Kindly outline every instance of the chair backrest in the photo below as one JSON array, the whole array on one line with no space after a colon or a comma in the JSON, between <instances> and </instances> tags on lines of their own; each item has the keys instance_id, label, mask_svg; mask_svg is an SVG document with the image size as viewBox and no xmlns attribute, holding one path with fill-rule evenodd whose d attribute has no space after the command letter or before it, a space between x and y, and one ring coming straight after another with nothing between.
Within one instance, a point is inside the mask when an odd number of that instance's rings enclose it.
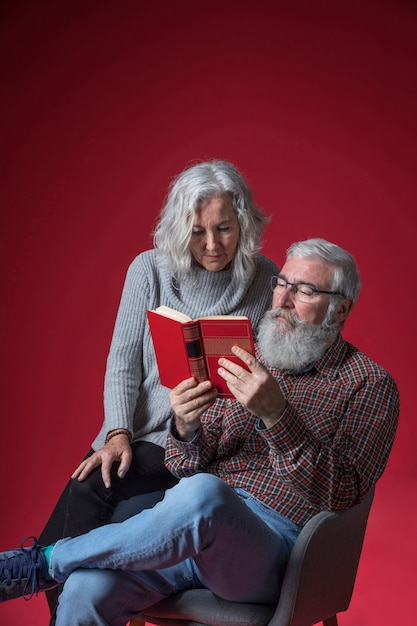
<instances>
[{"instance_id":1,"label":"chair backrest","mask_svg":"<svg viewBox=\"0 0 417 626\"><path fill-rule=\"evenodd\" d=\"M286 571L278 606L256 605L230 602L217 597L207 590L189 590L176 594L143 611L141 618L159 626L308 626L332 617L348 608L352 594L364 538L368 517L374 494L373 488L361 504L341 512L324 511L312 518L302 530L293 548Z\"/></svg>"},{"instance_id":2,"label":"chair backrest","mask_svg":"<svg viewBox=\"0 0 417 626\"><path fill-rule=\"evenodd\" d=\"M374 495L374 487L361 504L341 512L321 512L310 520L303 529L298 538L291 553L284 580L280 598L275 614L270 622L270 626L310 626L346 610L350 604L369 514Z\"/></svg>"}]
</instances>

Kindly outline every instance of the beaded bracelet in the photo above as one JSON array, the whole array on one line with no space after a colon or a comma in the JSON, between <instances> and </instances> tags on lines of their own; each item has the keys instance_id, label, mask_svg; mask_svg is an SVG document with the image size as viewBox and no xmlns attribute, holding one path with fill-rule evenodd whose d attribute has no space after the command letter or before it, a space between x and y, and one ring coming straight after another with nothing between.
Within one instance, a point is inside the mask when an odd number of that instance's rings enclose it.
<instances>
[{"instance_id":1,"label":"beaded bracelet","mask_svg":"<svg viewBox=\"0 0 417 626\"><path fill-rule=\"evenodd\" d=\"M126 429L116 429L118 430L111 431L108 433L105 439L105 444L106 444L114 437L122 434L127 436L129 440L129 443L132 439L132 436L130 432Z\"/></svg>"}]
</instances>

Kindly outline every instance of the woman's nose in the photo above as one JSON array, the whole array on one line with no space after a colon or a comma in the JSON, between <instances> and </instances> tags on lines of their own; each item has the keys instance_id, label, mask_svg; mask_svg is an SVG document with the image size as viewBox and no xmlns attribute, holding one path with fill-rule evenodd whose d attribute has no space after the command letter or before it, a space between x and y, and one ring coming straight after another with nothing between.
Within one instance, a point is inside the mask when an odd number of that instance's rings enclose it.
<instances>
[{"instance_id":1,"label":"woman's nose","mask_svg":"<svg viewBox=\"0 0 417 626\"><path fill-rule=\"evenodd\" d=\"M206 248L209 249L213 249L217 246L218 240L217 236L212 232L207 232L206 237Z\"/></svg>"}]
</instances>

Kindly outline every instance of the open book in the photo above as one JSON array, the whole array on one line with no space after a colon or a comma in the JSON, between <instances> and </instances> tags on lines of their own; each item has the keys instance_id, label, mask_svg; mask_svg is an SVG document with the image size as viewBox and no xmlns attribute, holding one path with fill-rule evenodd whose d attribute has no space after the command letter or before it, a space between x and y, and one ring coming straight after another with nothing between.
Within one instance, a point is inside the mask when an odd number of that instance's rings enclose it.
<instances>
[{"instance_id":1,"label":"open book","mask_svg":"<svg viewBox=\"0 0 417 626\"><path fill-rule=\"evenodd\" d=\"M242 361L231 353L232 346L237 345L254 354L254 345L251 321L246 316L214 316L202 317L194 320L180 312L162 305L154 310L148 310L147 315L154 347L161 383L169 388L173 388L183 380L192 376L199 382L210 379L215 387L219 390L219 397L232 397L223 378L217 372L218 366L218 359L223 356L245 367Z\"/></svg>"}]
</instances>

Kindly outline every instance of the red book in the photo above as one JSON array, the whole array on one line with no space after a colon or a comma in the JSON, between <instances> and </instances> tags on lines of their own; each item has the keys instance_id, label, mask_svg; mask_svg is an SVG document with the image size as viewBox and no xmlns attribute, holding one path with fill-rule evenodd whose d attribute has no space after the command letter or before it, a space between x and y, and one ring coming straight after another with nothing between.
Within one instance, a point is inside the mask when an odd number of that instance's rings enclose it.
<instances>
[{"instance_id":1,"label":"red book","mask_svg":"<svg viewBox=\"0 0 417 626\"><path fill-rule=\"evenodd\" d=\"M147 314L161 382L166 387L173 388L183 380L192 376L199 382L210 379L215 387L219 390L219 397L233 397L224 380L217 372L219 358L223 356L247 369L243 362L231 353L232 345L238 345L254 355L254 343L251 322L246 316L212 316L193 319L184 314L165 306L161 306L153 310L148 310Z\"/></svg>"}]
</instances>

